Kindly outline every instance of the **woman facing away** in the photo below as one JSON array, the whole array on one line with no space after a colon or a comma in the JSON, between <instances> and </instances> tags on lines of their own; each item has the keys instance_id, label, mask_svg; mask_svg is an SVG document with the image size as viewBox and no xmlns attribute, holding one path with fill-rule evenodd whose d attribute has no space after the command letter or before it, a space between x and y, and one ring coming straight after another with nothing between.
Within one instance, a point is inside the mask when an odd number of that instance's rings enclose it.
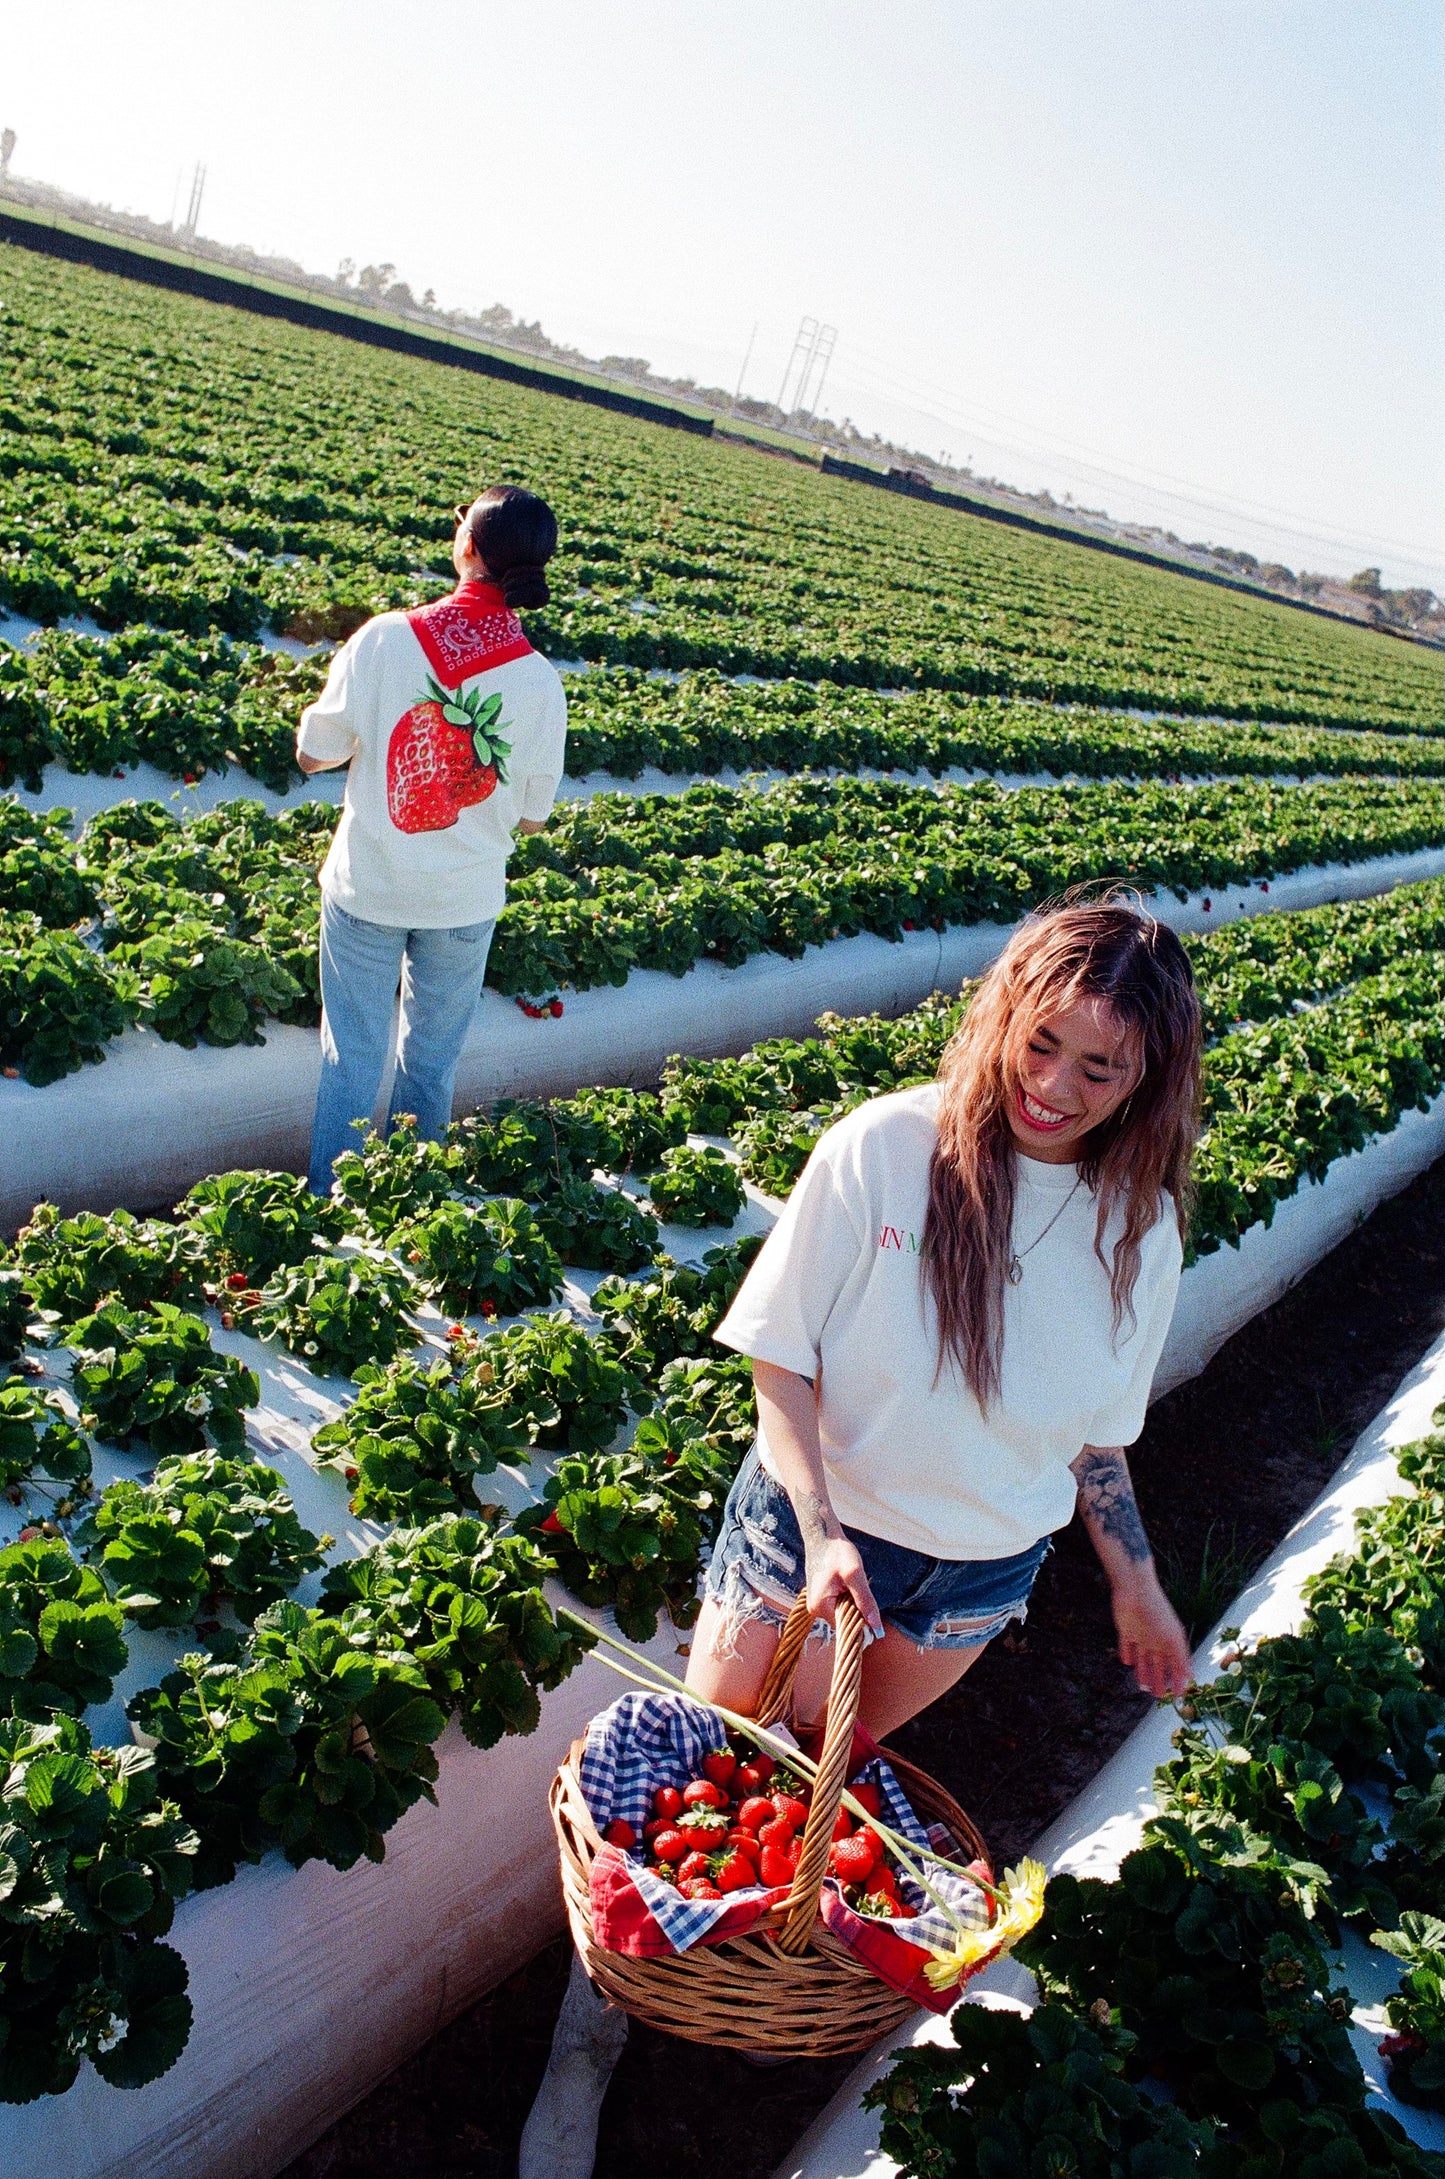
<instances>
[{"instance_id":1,"label":"woman facing away","mask_svg":"<svg viewBox=\"0 0 1445 2179\"><path fill-rule=\"evenodd\" d=\"M1190 965L1178 938L1129 898L1108 897L1055 904L1027 918L981 983L932 1084L874 1098L825 1132L716 1337L752 1359L760 1428L724 1511L686 1677L699 1696L745 1712L754 1707L790 1605L802 1590L821 1623L849 1593L873 1635L864 1659L859 1722L880 1739L943 1695L1026 1606L1053 1534L1079 1512L1109 1580L1120 1658L1153 1697L1182 1693L1191 1678L1187 1635L1162 1590L1132 1489L1125 1448L1138 1436L1178 1288L1199 1109L1201 1018ZM523 2140L522 2179L590 2173L600 2099L626 2030L575 1963L548 2070ZM806 1651L798 1682L800 1718L821 1721L830 1661L822 1641Z\"/></svg>"},{"instance_id":2,"label":"woman facing away","mask_svg":"<svg viewBox=\"0 0 1445 2179\"><path fill-rule=\"evenodd\" d=\"M312 1134L309 1185L328 1194L335 1157L354 1143L353 1123L370 1120L391 1049L392 1007L400 983L400 1012L387 1132L402 1113L415 1116L422 1137L439 1138L450 1120L456 1065L481 992L514 835L543 829L563 768L567 709L560 675L527 641L517 612L548 602L545 568L557 545L557 522L546 502L517 486L502 486L457 509L452 559L459 581L453 594L412 612L380 614L356 632L337 654L320 698L303 712L297 736L298 763L307 774L346 763L349 769L341 818L321 872L322 1069Z\"/></svg>"}]
</instances>

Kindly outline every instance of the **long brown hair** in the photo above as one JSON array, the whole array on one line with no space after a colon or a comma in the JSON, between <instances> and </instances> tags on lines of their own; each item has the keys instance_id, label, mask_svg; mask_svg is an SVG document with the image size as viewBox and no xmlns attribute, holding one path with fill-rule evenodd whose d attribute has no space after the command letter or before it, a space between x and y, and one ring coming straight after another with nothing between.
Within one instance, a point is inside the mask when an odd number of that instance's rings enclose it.
<instances>
[{"instance_id":1,"label":"long brown hair","mask_svg":"<svg viewBox=\"0 0 1445 2179\"><path fill-rule=\"evenodd\" d=\"M1201 1017L1191 966L1180 940L1133 897L1112 892L1101 897L1066 896L1028 916L982 981L939 1066L942 1095L921 1253L925 1284L937 1311L940 1373L951 1357L985 1409L1000 1390L1004 1291L1011 1246L1017 1156L1006 1112L1027 1043L1042 1017L1089 997L1107 1002L1132 1040L1139 1074L1128 1097L1082 1141L1078 1169L1098 1201L1094 1251L1109 1270L1116 1331L1131 1307L1143 1239L1159 1219L1167 1190L1184 1234L1191 1203L1190 1167L1199 1124ZM1122 1202L1124 1221L1109 1264L1102 1243L1112 1215Z\"/></svg>"}]
</instances>

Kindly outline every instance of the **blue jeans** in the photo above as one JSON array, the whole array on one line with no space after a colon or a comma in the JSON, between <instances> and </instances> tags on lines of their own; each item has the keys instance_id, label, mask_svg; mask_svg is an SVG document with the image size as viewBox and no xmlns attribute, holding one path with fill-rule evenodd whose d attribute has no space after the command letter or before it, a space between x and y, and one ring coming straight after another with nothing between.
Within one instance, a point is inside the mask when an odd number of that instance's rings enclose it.
<instances>
[{"instance_id":1,"label":"blue jeans","mask_svg":"<svg viewBox=\"0 0 1445 2179\"><path fill-rule=\"evenodd\" d=\"M859 1551L881 1618L921 1649L985 1646L1015 1620L1025 1619L1032 1586L1053 1539L1043 1536L1018 1555L983 1561L953 1561L934 1558L845 1526L844 1533ZM753 1617L780 1628L806 1580L803 1537L786 1491L762 1466L755 1444L732 1484L708 1571L706 1593L722 1607L724 1649L732 1649L741 1623Z\"/></svg>"},{"instance_id":2,"label":"blue jeans","mask_svg":"<svg viewBox=\"0 0 1445 2179\"><path fill-rule=\"evenodd\" d=\"M422 1138L439 1139L450 1121L455 1070L481 991L495 919L453 929L408 930L358 919L323 895L320 940L320 980L324 1011L321 1032L322 1067L312 1134L309 1183L317 1194L329 1194L334 1158L358 1142L353 1122L371 1120L382 1075L390 1053L392 1001L401 982L396 1066L387 1119L388 1133L401 1113L414 1115Z\"/></svg>"}]
</instances>

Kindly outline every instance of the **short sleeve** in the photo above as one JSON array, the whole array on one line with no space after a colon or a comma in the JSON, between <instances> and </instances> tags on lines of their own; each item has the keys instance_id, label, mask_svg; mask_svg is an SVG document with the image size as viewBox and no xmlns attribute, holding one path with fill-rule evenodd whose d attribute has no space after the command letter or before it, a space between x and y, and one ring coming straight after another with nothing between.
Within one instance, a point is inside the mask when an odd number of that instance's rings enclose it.
<instances>
[{"instance_id":1,"label":"short sleeve","mask_svg":"<svg viewBox=\"0 0 1445 2179\"><path fill-rule=\"evenodd\" d=\"M550 677L545 708L537 729L531 768L522 785L520 817L530 822L542 822L550 815L564 765L567 722L567 706L565 690L560 676L554 671Z\"/></svg>"},{"instance_id":2,"label":"short sleeve","mask_svg":"<svg viewBox=\"0 0 1445 2179\"><path fill-rule=\"evenodd\" d=\"M771 1234L756 1258L715 1338L753 1359L769 1362L809 1379L817 1379L823 1329L863 1251L862 1225L846 1203L838 1171L826 1151L826 1139L813 1153Z\"/></svg>"},{"instance_id":3,"label":"short sleeve","mask_svg":"<svg viewBox=\"0 0 1445 2179\"><path fill-rule=\"evenodd\" d=\"M1094 1416L1085 1442L1100 1446L1129 1446L1142 1432L1154 1376L1174 1312L1182 1271L1182 1248L1172 1214L1166 1212L1167 1225L1155 1229L1150 1248L1155 1258L1154 1276L1135 1334L1133 1364L1127 1385L1117 1398Z\"/></svg>"},{"instance_id":4,"label":"short sleeve","mask_svg":"<svg viewBox=\"0 0 1445 2179\"><path fill-rule=\"evenodd\" d=\"M357 636L353 636L334 657L321 695L302 712L297 735L297 751L324 763L335 763L356 754L360 741L355 725Z\"/></svg>"}]
</instances>

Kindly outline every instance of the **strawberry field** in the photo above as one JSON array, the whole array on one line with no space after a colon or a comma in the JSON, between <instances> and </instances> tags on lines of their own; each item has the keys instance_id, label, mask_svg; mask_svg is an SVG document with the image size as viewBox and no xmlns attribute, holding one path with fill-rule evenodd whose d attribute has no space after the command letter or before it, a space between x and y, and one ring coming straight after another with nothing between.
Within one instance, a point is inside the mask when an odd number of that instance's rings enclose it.
<instances>
[{"instance_id":1,"label":"strawberry field","mask_svg":"<svg viewBox=\"0 0 1445 2179\"><path fill-rule=\"evenodd\" d=\"M15 1125L74 1075L105 1132L111 1056L142 1037L191 1050L252 1045L317 1024L317 875L336 817L320 800L269 815L249 790L293 785L295 714L322 683L326 647L378 609L431 597L449 577L449 506L486 476L541 484L562 522L553 606L527 623L539 648L573 663L568 769L585 787L516 852L487 980L537 1012L651 973L736 972L766 956L820 962L836 988L813 1034L676 1054L652 1085L485 1103L438 1145L368 1140L342 1160L330 1203L241 1157L155 1218L133 1216L123 1185L72 1217L41 1205L0 1261L0 1753L14 1881L0 1909L0 2102L61 2095L84 2073L132 2089L171 2073L193 2028L175 1904L261 1866L383 1862L399 1819L436 1792L444 1733L486 1750L528 1734L591 1649L590 1612L639 1640L691 1623L701 1567L753 1426L750 1372L710 1336L823 1127L864 1099L930 1077L969 993L941 992L896 1019L858 1014L847 945L1003 926L1075 880L1118 876L1167 899L1252 887L1248 920L1189 941L1211 1034L1191 1267L1260 1236L1283 1205L1440 1103L1442 880L1281 914L1268 896L1293 874L1397 864L1441 843L1441 660L1422 649L659 429L0 249L0 753L0 815L0 1057ZM235 795L201 816L126 791L137 764L181 782L219 773ZM119 775L114 805L73 821L66 779ZM667 794L614 791L644 773L668 775ZM935 2102L907 2128L922 2155ZM516 1025L562 1041L571 1020ZM1180 1793L1208 1767L1185 1751Z\"/></svg>"}]
</instances>

